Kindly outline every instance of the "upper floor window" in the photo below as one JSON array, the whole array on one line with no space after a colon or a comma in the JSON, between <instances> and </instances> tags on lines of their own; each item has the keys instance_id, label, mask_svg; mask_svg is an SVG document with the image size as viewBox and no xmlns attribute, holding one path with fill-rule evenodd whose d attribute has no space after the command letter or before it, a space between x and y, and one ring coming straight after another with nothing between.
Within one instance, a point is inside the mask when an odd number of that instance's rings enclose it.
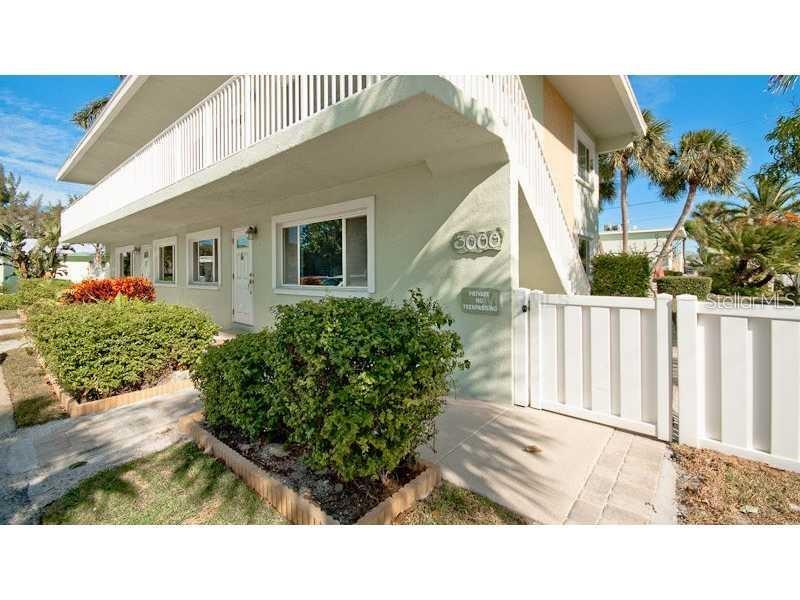
<instances>
[{"instance_id":1,"label":"upper floor window","mask_svg":"<svg viewBox=\"0 0 800 600\"><path fill-rule=\"evenodd\" d=\"M219 266L220 228L187 234L188 278L188 285L214 287L218 287L220 279Z\"/></svg>"},{"instance_id":2,"label":"upper floor window","mask_svg":"<svg viewBox=\"0 0 800 600\"><path fill-rule=\"evenodd\" d=\"M273 218L276 262L275 266L274 287L277 292L290 293L361 293L374 291L374 250L373 229L374 197L278 216Z\"/></svg>"},{"instance_id":3,"label":"upper floor window","mask_svg":"<svg viewBox=\"0 0 800 600\"><path fill-rule=\"evenodd\" d=\"M594 157L588 146L579 138L577 141L577 172L578 178L591 187L593 185L594 165Z\"/></svg>"}]
</instances>

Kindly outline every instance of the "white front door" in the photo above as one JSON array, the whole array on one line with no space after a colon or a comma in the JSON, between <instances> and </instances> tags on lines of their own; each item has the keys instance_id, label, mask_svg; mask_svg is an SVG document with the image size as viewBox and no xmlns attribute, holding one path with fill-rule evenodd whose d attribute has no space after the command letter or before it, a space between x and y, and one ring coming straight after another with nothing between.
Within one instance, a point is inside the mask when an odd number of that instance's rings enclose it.
<instances>
[{"instance_id":1,"label":"white front door","mask_svg":"<svg viewBox=\"0 0 800 600\"><path fill-rule=\"evenodd\" d=\"M233 285L232 289L233 321L241 324L254 325L254 310L253 301L254 279L252 256L252 242L244 229L235 229L232 236L233 246Z\"/></svg>"}]
</instances>

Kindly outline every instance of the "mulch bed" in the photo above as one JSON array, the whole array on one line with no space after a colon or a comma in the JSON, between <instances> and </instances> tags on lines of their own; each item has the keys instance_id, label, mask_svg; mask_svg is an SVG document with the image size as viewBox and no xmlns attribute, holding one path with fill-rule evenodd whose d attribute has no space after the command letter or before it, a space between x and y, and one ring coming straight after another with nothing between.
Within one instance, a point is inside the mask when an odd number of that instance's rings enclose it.
<instances>
[{"instance_id":1,"label":"mulch bed","mask_svg":"<svg viewBox=\"0 0 800 600\"><path fill-rule=\"evenodd\" d=\"M206 422L202 426L233 449L266 471L274 478L320 506L329 516L343 524L351 524L416 477L423 471L418 464L401 464L396 470L383 480L363 478L347 482L341 481L331 470L315 471L303 462L303 454L299 448L288 444L260 442L251 443L233 431L210 427Z\"/></svg>"},{"instance_id":2,"label":"mulch bed","mask_svg":"<svg viewBox=\"0 0 800 600\"><path fill-rule=\"evenodd\" d=\"M678 467L677 495L682 509L681 521L691 524L800 524L800 474L774 468L761 463L704 449L697 449L675 444L672 448Z\"/></svg>"}]
</instances>

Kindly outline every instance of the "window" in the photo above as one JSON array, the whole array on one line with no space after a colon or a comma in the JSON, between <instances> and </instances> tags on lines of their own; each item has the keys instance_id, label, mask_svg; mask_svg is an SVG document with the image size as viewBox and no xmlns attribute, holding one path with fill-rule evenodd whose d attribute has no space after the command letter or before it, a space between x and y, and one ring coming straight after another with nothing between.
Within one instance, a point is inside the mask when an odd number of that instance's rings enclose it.
<instances>
[{"instance_id":1,"label":"window","mask_svg":"<svg viewBox=\"0 0 800 600\"><path fill-rule=\"evenodd\" d=\"M582 236L578 236L578 244L579 256L582 264L587 275L590 273L591 261L591 241L589 237L580 235Z\"/></svg>"},{"instance_id":2,"label":"window","mask_svg":"<svg viewBox=\"0 0 800 600\"><path fill-rule=\"evenodd\" d=\"M134 246L125 246L117 249L116 253L117 259L117 274L121 277L128 277L133 275L133 262Z\"/></svg>"},{"instance_id":3,"label":"window","mask_svg":"<svg viewBox=\"0 0 800 600\"><path fill-rule=\"evenodd\" d=\"M176 274L175 270L177 251L177 237L172 237L154 241L153 246L154 250L155 266L155 283L158 285L170 285L174 286L176 283Z\"/></svg>"},{"instance_id":4,"label":"window","mask_svg":"<svg viewBox=\"0 0 800 600\"><path fill-rule=\"evenodd\" d=\"M220 279L219 266L219 252L220 228L187 234L188 282L190 286L218 287Z\"/></svg>"},{"instance_id":5,"label":"window","mask_svg":"<svg viewBox=\"0 0 800 600\"><path fill-rule=\"evenodd\" d=\"M586 133L585 133L576 122L575 125L576 177L578 181L586 186L590 189L594 189L595 169L595 152L594 145Z\"/></svg>"},{"instance_id":6,"label":"window","mask_svg":"<svg viewBox=\"0 0 800 600\"><path fill-rule=\"evenodd\" d=\"M274 286L277 292L290 293L309 293L316 295L330 293L346 294L374 292L374 242L372 234L374 206L374 198L368 198L280 216L273 218L275 247Z\"/></svg>"}]
</instances>

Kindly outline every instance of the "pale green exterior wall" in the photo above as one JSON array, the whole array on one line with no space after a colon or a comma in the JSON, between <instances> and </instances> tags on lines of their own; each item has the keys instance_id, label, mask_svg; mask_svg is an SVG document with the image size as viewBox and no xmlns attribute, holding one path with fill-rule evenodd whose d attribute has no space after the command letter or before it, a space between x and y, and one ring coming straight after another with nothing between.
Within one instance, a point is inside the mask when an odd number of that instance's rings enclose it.
<instances>
[{"instance_id":1,"label":"pale green exterior wall","mask_svg":"<svg viewBox=\"0 0 800 600\"><path fill-rule=\"evenodd\" d=\"M247 210L236 209L237 199L221 197L220 202L230 207L203 221L196 215L186 215L183 222L193 222L165 234L161 223L157 237L178 235L177 260L177 287L156 286L158 299L205 309L223 328L231 325L232 307L231 270L232 253L231 232L235 227L258 226L258 234L253 242L255 319L255 330L270 325L272 305L298 301L306 297L272 293L272 216L371 196L375 197L375 235L376 291L373 296L402 300L410 288L419 287L426 294L437 298L455 319L455 328L462 337L466 355L474 367L458 378L456 395L503 403L511 402L511 319L509 303L512 287L512 208L517 209L516 183L512 187L509 165L475 168L455 173L433 175L423 162L394 172L308 194L279 199L264 199L262 204ZM221 226L220 289L187 288L187 260L186 233ZM506 233L502 249L494 255L483 255L470 258L455 254L450 245L453 234L463 230L486 230L501 226ZM461 311L459 296L463 287L493 287L501 292L501 314L496 316L466 314ZM143 234L124 242L138 246L152 244L154 236Z\"/></svg>"}]
</instances>

